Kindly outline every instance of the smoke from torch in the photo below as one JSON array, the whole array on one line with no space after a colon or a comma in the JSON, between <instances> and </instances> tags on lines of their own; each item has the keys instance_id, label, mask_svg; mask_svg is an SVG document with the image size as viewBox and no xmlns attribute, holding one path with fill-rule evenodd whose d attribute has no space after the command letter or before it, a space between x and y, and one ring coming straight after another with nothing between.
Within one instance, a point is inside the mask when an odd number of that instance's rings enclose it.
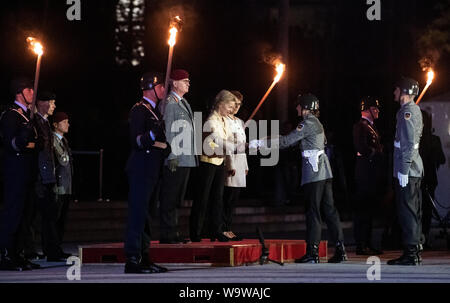
<instances>
[{"instance_id":1,"label":"smoke from torch","mask_svg":"<svg viewBox=\"0 0 450 303\"><path fill-rule=\"evenodd\" d=\"M419 103L427 90L432 83L435 75L431 67L427 73L427 81L426 85L422 91L416 102L416 104L420 104Z\"/></svg>"},{"instance_id":2,"label":"smoke from torch","mask_svg":"<svg viewBox=\"0 0 450 303\"><path fill-rule=\"evenodd\" d=\"M277 73L271 85L264 95L255 109L245 124L246 127L251 119L254 117L256 113L259 109L270 93L271 91L281 78L285 70L285 64L284 64L280 62L276 64L276 69Z\"/></svg>"}]
</instances>

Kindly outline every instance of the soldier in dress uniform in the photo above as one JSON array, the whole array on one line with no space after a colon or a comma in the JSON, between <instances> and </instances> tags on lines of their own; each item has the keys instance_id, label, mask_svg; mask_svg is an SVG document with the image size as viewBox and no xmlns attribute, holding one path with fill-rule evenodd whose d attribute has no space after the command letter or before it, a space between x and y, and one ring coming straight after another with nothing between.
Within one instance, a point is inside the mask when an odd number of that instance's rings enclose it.
<instances>
[{"instance_id":1,"label":"soldier in dress uniform","mask_svg":"<svg viewBox=\"0 0 450 303\"><path fill-rule=\"evenodd\" d=\"M38 94L36 106L37 110L34 120L35 126L38 133L38 139L36 145L36 150L38 154L38 172L35 187L38 208L41 214L42 220L42 246L44 254L47 256L47 261L53 262L63 261L71 255L64 253L60 245L57 228L57 222L58 210L56 196L54 189L56 183L55 166L55 160L53 136L53 132L48 118L53 115L54 109L56 108L55 101L56 97L53 93L47 92L43 92Z\"/></svg>"},{"instance_id":2,"label":"soldier in dress uniform","mask_svg":"<svg viewBox=\"0 0 450 303\"><path fill-rule=\"evenodd\" d=\"M54 130L53 135L53 143L55 155L55 169L56 183L54 189L56 195L57 209L57 215L56 228L58 236L59 245L63 244L63 238L65 230L65 225L70 201L72 197L73 158L71 150L67 139L65 136L68 132L70 124L68 115L64 112L56 112L53 116L53 126Z\"/></svg>"},{"instance_id":3,"label":"soldier in dress uniform","mask_svg":"<svg viewBox=\"0 0 450 303\"><path fill-rule=\"evenodd\" d=\"M422 114L419 106L415 104L414 99L419 93L418 81L408 78L402 78L396 85L394 93L394 100L399 101L401 106L396 115L397 124L394 145L394 169L393 173L395 182L395 189L397 212L399 222L402 232L402 239L404 251L401 257L388 261L388 265L417 265L421 263L421 259L422 243L420 243L421 233L421 206L422 202L421 191L421 180L423 176L423 164L419 152L419 146L423 128Z\"/></svg>"},{"instance_id":4,"label":"soldier in dress uniform","mask_svg":"<svg viewBox=\"0 0 450 303\"><path fill-rule=\"evenodd\" d=\"M143 98L131 108L129 116L131 151L126 167L129 183L128 210L128 218L125 245L124 246L126 258L125 273L154 273L167 272L166 268L156 265L150 261L148 252L150 237L145 231L149 226L148 213L150 199L156 189L163 163L171 148L166 142L163 119L157 107L160 98L164 96L164 77L158 73L145 73L141 79L141 88L143 92Z\"/></svg>"},{"instance_id":5,"label":"soldier in dress uniform","mask_svg":"<svg viewBox=\"0 0 450 303\"><path fill-rule=\"evenodd\" d=\"M374 124L379 115L380 109L380 103L376 98L369 96L363 98L360 102L361 119L353 125L353 140L356 153L355 178L356 190L354 212L354 235L356 243L356 255L378 255L382 253L373 247L371 242L372 230L372 222L377 203L377 197L380 190L380 179L382 175L383 149L380 136Z\"/></svg>"},{"instance_id":6,"label":"soldier in dress uniform","mask_svg":"<svg viewBox=\"0 0 450 303\"><path fill-rule=\"evenodd\" d=\"M24 208L29 207L31 195L36 174L36 159L35 146L37 134L30 117L30 106L32 102L33 94L33 85L32 81L26 78L15 78L11 84L11 89L15 99L14 103L3 113L0 119L0 128L2 143L4 148L3 159L4 188L3 207L0 212L0 270L13 270L18 271L34 269L40 266L30 262L22 256L23 243L19 243L20 233L25 229L21 226L24 224Z\"/></svg>"},{"instance_id":7,"label":"soldier in dress uniform","mask_svg":"<svg viewBox=\"0 0 450 303\"><path fill-rule=\"evenodd\" d=\"M167 140L171 145L172 151L166 160L163 170L161 195L160 196L160 243L171 244L183 243L184 241L180 238L178 230L177 206L180 206L184 199L189 177L192 168L198 167L199 163L196 150L194 115L190 105L184 96L189 90L190 85L189 74L186 70L176 69L170 75L171 90L164 101L165 105L164 120ZM180 134L184 134L181 140L177 142Z\"/></svg>"},{"instance_id":8,"label":"soldier in dress uniform","mask_svg":"<svg viewBox=\"0 0 450 303\"><path fill-rule=\"evenodd\" d=\"M295 261L298 263L319 263L319 245L321 238L321 208L324 214L327 225L330 232L331 240L336 247L334 256L327 261L330 263L339 263L347 260L344 244L344 238L339 216L338 212L334 205L332 186L332 180L333 176L328 158L324 151L326 140L323 126L318 119L319 111L319 101L317 97L312 94L298 95L296 108L299 116L301 116L305 119L288 135L279 137L279 148L286 148L300 142L302 154L302 177L301 184L304 189L307 209L306 213L307 229L307 252L302 258Z\"/></svg>"}]
</instances>

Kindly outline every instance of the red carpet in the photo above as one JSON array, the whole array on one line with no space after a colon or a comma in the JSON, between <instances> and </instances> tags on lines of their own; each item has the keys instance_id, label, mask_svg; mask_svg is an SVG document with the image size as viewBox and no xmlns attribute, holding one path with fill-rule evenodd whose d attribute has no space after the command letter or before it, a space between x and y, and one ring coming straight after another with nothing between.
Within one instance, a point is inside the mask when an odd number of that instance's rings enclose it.
<instances>
[{"instance_id":1,"label":"red carpet","mask_svg":"<svg viewBox=\"0 0 450 303\"><path fill-rule=\"evenodd\" d=\"M249 263L259 262L259 258L261 254L261 245L257 239L244 239L243 241L229 242L212 242L207 239L203 239L202 242L183 244L161 244L157 241L151 241L150 255L153 262L158 263L209 263L214 266L240 266ZM123 243L109 243L103 244L79 246L79 254L83 263L125 263L125 258L123 248ZM306 242L303 240L265 240L265 244L269 251L269 258L277 261L286 262L292 262L296 259L302 257L306 252ZM327 259L327 241L322 241L319 246L319 255L322 261Z\"/></svg>"}]
</instances>

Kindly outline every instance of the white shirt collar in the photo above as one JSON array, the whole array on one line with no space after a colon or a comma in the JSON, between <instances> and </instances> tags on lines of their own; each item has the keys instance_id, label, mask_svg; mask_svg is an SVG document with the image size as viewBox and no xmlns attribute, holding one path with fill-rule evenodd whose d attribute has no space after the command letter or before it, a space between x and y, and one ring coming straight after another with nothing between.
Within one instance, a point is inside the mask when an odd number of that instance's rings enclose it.
<instances>
[{"instance_id":1,"label":"white shirt collar","mask_svg":"<svg viewBox=\"0 0 450 303\"><path fill-rule=\"evenodd\" d=\"M173 94L178 100L179 101L183 98L179 96L176 92L172 91L171 90L171 94Z\"/></svg>"},{"instance_id":2,"label":"white shirt collar","mask_svg":"<svg viewBox=\"0 0 450 303\"><path fill-rule=\"evenodd\" d=\"M60 139L58 140L62 140L63 136L56 132L53 133Z\"/></svg>"},{"instance_id":3,"label":"white shirt collar","mask_svg":"<svg viewBox=\"0 0 450 303\"><path fill-rule=\"evenodd\" d=\"M36 113L42 117L45 121L48 121L48 119L43 115L39 112L37 111Z\"/></svg>"},{"instance_id":4,"label":"white shirt collar","mask_svg":"<svg viewBox=\"0 0 450 303\"><path fill-rule=\"evenodd\" d=\"M143 99L144 99L149 102L152 106L154 109L156 107L156 103L148 98L144 96L143 95Z\"/></svg>"},{"instance_id":5,"label":"white shirt collar","mask_svg":"<svg viewBox=\"0 0 450 303\"><path fill-rule=\"evenodd\" d=\"M372 125L373 125L373 121L371 121L366 117L362 116L362 118L366 120Z\"/></svg>"},{"instance_id":6,"label":"white shirt collar","mask_svg":"<svg viewBox=\"0 0 450 303\"><path fill-rule=\"evenodd\" d=\"M26 113L28 110L28 108L22 104L20 103L19 103L16 99L14 103L21 107Z\"/></svg>"}]
</instances>

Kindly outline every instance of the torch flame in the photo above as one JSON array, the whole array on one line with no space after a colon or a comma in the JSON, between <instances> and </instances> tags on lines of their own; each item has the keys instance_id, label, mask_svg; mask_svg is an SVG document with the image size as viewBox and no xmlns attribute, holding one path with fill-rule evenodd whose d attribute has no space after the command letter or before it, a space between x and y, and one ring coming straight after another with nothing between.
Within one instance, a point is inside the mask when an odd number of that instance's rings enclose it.
<instances>
[{"instance_id":1,"label":"torch flame","mask_svg":"<svg viewBox=\"0 0 450 303\"><path fill-rule=\"evenodd\" d=\"M279 62L276 66L277 75L275 76L274 81L276 83L280 80L285 70L285 64L280 63Z\"/></svg>"},{"instance_id":2,"label":"torch flame","mask_svg":"<svg viewBox=\"0 0 450 303\"><path fill-rule=\"evenodd\" d=\"M419 103L427 90L432 83L435 76L435 75L431 67L427 73L427 82L424 88L418 98L416 102L416 104L420 104Z\"/></svg>"},{"instance_id":3,"label":"torch flame","mask_svg":"<svg viewBox=\"0 0 450 303\"><path fill-rule=\"evenodd\" d=\"M43 47L41 43L36 40L36 39L32 37L28 37L27 40L27 41L29 44L34 53L40 56L43 54Z\"/></svg>"},{"instance_id":4,"label":"torch flame","mask_svg":"<svg viewBox=\"0 0 450 303\"><path fill-rule=\"evenodd\" d=\"M176 41L176 35L178 31L176 27L171 27L169 31L170 33L170 37L168 41L169 46L173 47L175 45Z\"/></svg>"},{"instance_id":5,"label":"torch flame","mask_svg":"<svg viewBox=\"0 0 450 303\"><path fill-rule=\"evenodd\" d=\"M433 70L430 69L427 74L427 85L431 85L431 84L433 80L435 75L433 71Z\"/></svg>"}]
</instances>

